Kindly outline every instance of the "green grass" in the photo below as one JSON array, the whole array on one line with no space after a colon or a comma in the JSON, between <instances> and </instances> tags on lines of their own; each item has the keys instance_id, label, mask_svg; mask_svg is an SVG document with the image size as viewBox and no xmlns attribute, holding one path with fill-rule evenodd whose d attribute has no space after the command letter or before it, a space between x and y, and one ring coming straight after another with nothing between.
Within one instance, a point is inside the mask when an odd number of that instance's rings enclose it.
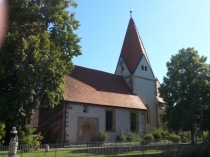
<instances>
[{"instance_id":1,"label":"green grass","mask_svg":"<svg viewBox=\"0 0 210 157\"><path fill-rule=\"evenodd\" d=\"M22 151L18 149L17 156L22 157L77 157L81 156L86 157L84 156L93 157L101 157L105 156L109 157L114 156L125 156L123 157L128 156L146 154L157 154L170 151L186 152L187 151L196 151L197 149L202 150L209 147L209 145L198 145L180 144L176 144L168 143L167 145L165 141L159 141L161 142L156 142L149 144L151 145L146 145L142 146L141 143L137 142L127 143L106 143L102 145L94 147L88 147L88 145L70 145L65 147L67 148L51 148L50 147L49 152L45 152L45 149L43 148L36 150L32 149L28 149L28 152L20 152ZM8 151L0 151L0 157L4 157L7 156Z\"/></svg>"},{"instance_id":2,"label":"green grass","mask_svg":"<svg viewBox=\"0 0 210 157\"><path fill-rule=\"evenodd\" d=\"M112 156L111 154L109 155L104 154L98 155L87 153L76 153L78 154L70 153L69 151L65 151L61 150L63 151L58 151L57 153L53 152L42 152L44 151L34 152L22 153L22 155L19 153L16 155L20 157L71 157L71 156L74 157L81 156L96 157L113 156L114 154ZM139 151L129 152L116 155L116 153L115 156L125 156L146 154L153 154L162 153L162 151L152 150L148 151L143 151L145 152Z\"/></svg>"},{"instance_id":3,"label":"green grass","mask_svg":"<svg viewBox=\"0 0 210 157\"><path fill-rule=\"evenodd\" d=\"M110 157L114 155L117 156L125 156L132 155L149 154L153 154L160 153L163 151L153 150L139 151L125 152L117 154L116 153L112 154L114 149L113 150L109 149L110 150L106 149L110 152L106 152L106 151L101 149L101 151L100 152L100 148L87 148L89 149L81 148L59 148L57 149L50 149L50 151L49 152L45 152L45 149L40 149L35 151L23 152L22 153L19 151L17 152L17 156L22 157L77 157L81 156L86 157L84 156L93 157L103 157L105 156ZM0 157L5 157L5 154L6 156L8 152L6 151L1 151L0 153ZM98 155L94 154L97 153ZM96 151L99 150L98 152ZM108 154L110 155L105 155Z\"/></svg>"}]
</instances>

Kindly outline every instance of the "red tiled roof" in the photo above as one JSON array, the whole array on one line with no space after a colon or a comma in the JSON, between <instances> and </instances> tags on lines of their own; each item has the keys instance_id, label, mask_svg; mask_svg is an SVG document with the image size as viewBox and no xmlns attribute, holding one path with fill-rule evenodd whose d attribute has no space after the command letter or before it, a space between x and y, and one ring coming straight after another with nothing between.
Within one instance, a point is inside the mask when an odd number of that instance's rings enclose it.
<instances>
[{"instance_id":1,"label":"red tiled roof","mask_svg":"<svg viewBox=\"0 0 210 157\"><path fill-rule=\"evenodd\" d=\"M128 86L121 76L116 75L96 70L86 68L78 66L75 66L75 68L69 76L66 76L64 87L65 92L64 93L64 100L68 101L84 103L99 105L119 107L139 109L146 109L146 108L139 98L138 96L133 94Z\"/></svg>"},{"instance_id":2,"label":"red tiled roof","mask_svg":"<svg viewBox=\"0 0 210 157\"><path fill-rule=\"evenodd\" d=\"M133 19L131 17L127 28L127 29L123 44L121 51L121 55L125 61L128 66L129 69L132 74L135 70L139 62L143 55L144 55L147 60L149 65L150 65L150 63L143 45L142 41L138 32L135 24Z\"/></svg>"}]
</instances>

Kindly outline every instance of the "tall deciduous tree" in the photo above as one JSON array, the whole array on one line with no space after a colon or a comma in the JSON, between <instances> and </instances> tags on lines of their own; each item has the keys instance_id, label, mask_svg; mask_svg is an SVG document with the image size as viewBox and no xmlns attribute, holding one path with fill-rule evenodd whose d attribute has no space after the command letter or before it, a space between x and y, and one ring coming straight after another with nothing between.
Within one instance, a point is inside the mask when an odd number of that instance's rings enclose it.
<instances>
[{"instance_id":1,"label":"tall deciduous tree","mask_svg":"<svg viewBox=\"0 0 210 157\"><path fill-rule=\"evenodd\" d=\"M73 32L78 28L79 23L75 18L75 14L66 10L68 7L75 7L78 5L72 0L8 0L8 18L7 31L4 43L0 50L0 119L5 122L6 126L7 136L12 126L16 126L19 128L24 129L24 127L30 120L37 104L37 100L41 101L41 107L53 107L58 104L62 97L63 92L64 76L70 73L73 68L72 57L81 54L80 46L77 44L80 42L80 38Z\"/></svg>"},{"instance_id":2,"label":"tall deciduous tree","mask_svg":"<svg viewBox=\"0 0 210 157\"><path fill-rule=\"evenodd\" d=\"M161 97L163 97L165 102L167 102L167 106L165 111L162 115L162 120L167 124L170 129L177 130L181 129L182 130L188 130L191 128L191 124L196 123L200 124L200 128L208 128L207 124L210 122L207 115L210 114L209 110L210 108L210 66L206 62L207 58L203 56L200 57L197 51L192 48L188 48L186 49L181 49L177 54L172 56L170 61L166 64L168 71L160 88Z\"/></svg>"}]
</instances>

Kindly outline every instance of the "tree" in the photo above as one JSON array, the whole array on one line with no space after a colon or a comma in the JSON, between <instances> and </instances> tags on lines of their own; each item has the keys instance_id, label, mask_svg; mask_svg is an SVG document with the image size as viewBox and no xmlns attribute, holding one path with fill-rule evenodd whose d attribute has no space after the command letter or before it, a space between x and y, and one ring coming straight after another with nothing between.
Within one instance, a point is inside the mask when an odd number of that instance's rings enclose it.
<instances>
[{"instance_id":1,"label":"tree","mask_svg":"<svg viewBox=\"0 0 210 157\"><path fill-rule=\"evenodd\" d=\"M162 121L165 122L170 129L178 131L179 130L189 130L193 123L198 123L202 129L206 128L210 129L207 125L210 121L207 118L210 113L210 68L209 64L205 64L207 58L203 56L199 56L197 51L192 48L185 49L181 49L177 54L172 56L170 61L166 64L168 71L164 78L160 88L159 87L161 97L163 97L165 102L167 102L167 106L165 111L161 117Z\"/></svg>"},{"instance_id":2,"label":"tree","mask_svg":"<svg viewBox=\"0 0 210 157\"><path fill-rule=\"evenodd\" d=\"M9 137L9 132L12 126L17 126L18 129L24 130L32 117L38 101L41 101L41 107L53 107L57 105L63 97L63 87L65 75L69 74L73 68L72 58L81 54L80 46L77 44L80 42L80 38L73 32L79 27L79 23L75 18L75 13L69 13L66 9L70 7L75 7L78 5L72 0L18 0L8 0L8 12L9 14L6 34L4 44L0 50L0 119L5 122L6 132L6 143L8 143Z\"/></svg>"},{"instance_id":3,"label":"tree","mask_svg":"<svg viewBox=\"0 0 210 157\"><path fill-rule=\"evenodd\" d=\"M4 123L1 123L0 121L0 139L1 141L4 136L5 132L5 127ZM1 142L0 144L1 146Z\"/></svg>"}]
</instances>

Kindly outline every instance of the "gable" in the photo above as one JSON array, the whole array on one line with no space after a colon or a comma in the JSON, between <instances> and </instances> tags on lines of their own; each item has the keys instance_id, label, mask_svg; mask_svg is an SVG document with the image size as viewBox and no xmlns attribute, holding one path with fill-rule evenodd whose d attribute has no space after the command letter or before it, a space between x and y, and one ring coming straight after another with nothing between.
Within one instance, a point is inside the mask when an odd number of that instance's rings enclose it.
<instances>
[{"instance_id":1,"label":"gable","mask_svg":"<svg viewBox=\"0 0 210 157\"><path fill-rule=\"evenodd\" d=\"M154 80L155 78L155 77L152 70L150 65L148 63L145 57L146 56L142 56L142 57L134 73L134 77L135 76L141 77Z\"/></svg>"},{"instance_id":2,"label":"gable","mask_svg":"<svg viewBox=\"0 0 210 157\"><path fill-rule=\"evenodd\" d=\"M126 63L122 57L120 57L116 68L115 74L118 75L125 77L130 76L130 72Z\"/></svg>"}]
</instances>

